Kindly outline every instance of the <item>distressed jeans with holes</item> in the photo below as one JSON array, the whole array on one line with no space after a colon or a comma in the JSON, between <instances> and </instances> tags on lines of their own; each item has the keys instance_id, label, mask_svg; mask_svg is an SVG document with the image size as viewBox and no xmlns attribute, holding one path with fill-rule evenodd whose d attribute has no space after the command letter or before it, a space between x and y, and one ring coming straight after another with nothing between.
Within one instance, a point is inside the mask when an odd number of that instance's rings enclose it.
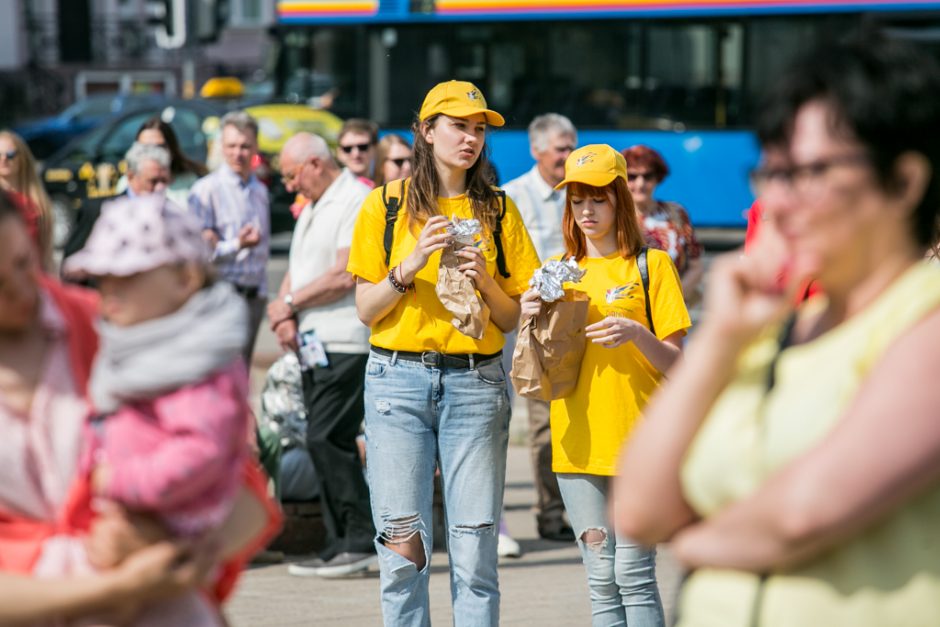
<instances>
[{"instance_id":1,"label":"distressed jeans with holes","mask_svg":"<svg viewBox=\"0 0 940 627\"><path fill-rule=\"evenodd\" d=\"M597 475L559 473L558 480L561 494L579 544L587 574L592 610L592 627L664 627L665 619L655 575L655 549L649 549L617 534L612 542L611 535L612 526L607 515L607 501L611 478ZM603 537L602 541L586 543L583 538L586 532L600 531Z\"/></svg>"},{"instance_id":2,"label":"distressed jeans with holes","mask_svg":"<svg viewBox=\"0 0 940 627\"><path fill-rule=\"evenodd\" d=\"M499 596L497 572L497 535L504 485L510 409L505 372L498 358L477 364L474 369L435 368L372 353L367 364L365 385L367 466L381 575L381 594L384 625L397 627L430 625L428 588L432 538L433 477L439 459L443 486L454 622L457 627L492 627L499 623ZM421 569L386 545L405 542L417 534L423 543L426 565Z\"/></svg>"}]
</instances>

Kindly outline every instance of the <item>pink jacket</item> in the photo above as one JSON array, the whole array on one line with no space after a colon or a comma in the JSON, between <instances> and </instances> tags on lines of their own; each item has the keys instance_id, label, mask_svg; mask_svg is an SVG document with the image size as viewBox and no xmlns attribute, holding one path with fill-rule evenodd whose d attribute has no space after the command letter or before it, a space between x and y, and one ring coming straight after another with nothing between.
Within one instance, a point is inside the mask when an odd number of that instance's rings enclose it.
<instances>
[{"instance_id":1,"label":"pink jacket","mask_svg":"<svg viewBox=\"0 0 940 627\"><path fill-rule=\"evenodd\" d=\"M197 383L185 386L155 399L125 404L116 412L95 423L94 438L99 442L94 453L94 463L105 463L111 472L104 496L117 501L131 509L160 513L171 530L179 534L194 535L221 524L228 514L237 491L242 482L241 469L249 455L247 437L250 416L247 371L239 358L226 368Z\"/></svg>"}]
</instances>

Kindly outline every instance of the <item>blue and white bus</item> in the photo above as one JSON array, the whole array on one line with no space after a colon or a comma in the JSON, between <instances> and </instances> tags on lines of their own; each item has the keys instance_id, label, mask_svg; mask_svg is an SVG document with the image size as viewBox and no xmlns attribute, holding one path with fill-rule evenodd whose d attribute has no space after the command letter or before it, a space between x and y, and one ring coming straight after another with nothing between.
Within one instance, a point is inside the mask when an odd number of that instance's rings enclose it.
<instances>
[{"instance_id":1,"label":"blue and white bus","mask_svg":"<svg viewBox=\"0 0 940 627\"><path fill-rule=\"evenodd\" d=\"M503 182L532 167L525 130L534 115L551 111L568 115L579 129L581 143L605 142L619 149L638 143L649 144L664 154L672 172L657 194L686 205L698 227L742 226L752 199L747 174L759 157L751 128L759 98L789 57L818 39L839 37L870 21L885 26L892 35L918 40L940 52L940 2L921 0L869 1L820 0L279 0L278 7L279 52L276 73L282 95L314 102L326 92L332 100L332 110L341 117L368 117L388 130L408 130L423 93L438 81L454 78L473 81L483 89L490 106L504 114L508 125L490 135L491 155Z\"/></svg>"}]
</instances>

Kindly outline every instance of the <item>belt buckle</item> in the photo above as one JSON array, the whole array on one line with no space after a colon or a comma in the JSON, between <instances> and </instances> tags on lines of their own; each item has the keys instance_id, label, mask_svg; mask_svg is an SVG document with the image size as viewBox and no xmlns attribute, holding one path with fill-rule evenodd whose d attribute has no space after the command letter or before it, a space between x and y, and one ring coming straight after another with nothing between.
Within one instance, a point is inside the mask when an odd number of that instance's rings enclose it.
<instances>
[{"instance_id":1,"label":"belt buckle","mask_svg":"<svg viewBox=\"0 0 940 627\"><path fill-rule=\"evenodd\" d=\"M434 351L425 351L421 353L421 364L426 367L440 367L442 363L442 354Z\"/></svg>"}]
</instances>

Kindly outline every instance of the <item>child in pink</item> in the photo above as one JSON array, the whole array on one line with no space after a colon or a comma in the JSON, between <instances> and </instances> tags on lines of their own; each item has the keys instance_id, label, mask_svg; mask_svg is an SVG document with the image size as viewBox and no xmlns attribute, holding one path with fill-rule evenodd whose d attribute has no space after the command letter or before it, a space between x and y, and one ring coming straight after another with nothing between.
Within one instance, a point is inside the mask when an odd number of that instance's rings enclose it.
<instances>
[{"instance_id":1,"label":"child in pink","mask_svg":"<svg viewBox=\"0 0 940 627\"><path fill-rule=\"evenodd\" d=\"M66 273L95 278L101 291L100 347L89 385L91 400L100 417L93 421L85 464L93 494L119 503L130 510L157 515L171 534L196 538L216 528L229 516L241 482L241 471L248 454L249 411L246 368L240 356L247 336L247 307L229 284L211 282L207 249L196 221L158 194L106 203L85 248L66 260ZM134 621L134 625L220 625L218 613L203 600L195 597L142 611ZM62 551L44 552L36 571L62 570ZM171 606L180 613L168 617Z\"/></svg>"}]
</instances>

